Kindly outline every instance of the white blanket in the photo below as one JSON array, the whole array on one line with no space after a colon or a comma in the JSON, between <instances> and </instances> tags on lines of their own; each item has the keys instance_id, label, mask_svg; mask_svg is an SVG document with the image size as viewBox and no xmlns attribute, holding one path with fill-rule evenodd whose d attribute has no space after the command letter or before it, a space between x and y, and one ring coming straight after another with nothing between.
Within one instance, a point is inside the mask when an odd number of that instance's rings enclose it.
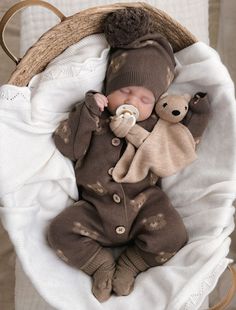
<instances>
[{"instance_id":1,"label":"white blanket","mask_svg":"<svg viewBox=\"0 0 236 310\"><path fill-rule=\"evenodd\" d=\"M196 310L215 285L219 277L230 261L227 257L230 243L229 235L234 230L232 202L235 198L236 184L236 108L233 84L226 69L222 64L216 52L203 43L198 43L176 54L177 66L177 76L171 88L172 93L194 93L198 91L207 92L211 103L211 114L210 121L197 150L198 158L194 163L176 175L163 179L163 188L182 217L189 233L189 243L163 266L152 268L138 276L134 291L127 297L112 296L107 302L100 304L91 293L91 279L82 272L68 266L56 256L54 252L48 247L45 236L46 229L51 219L78 197L72 163L60 154L56 149L51 136L59 121L66 118L71 107L75 102L83 99L85 90L94 89L101 90L106 67L108 49L102 35L93 35L71 47L53 62L44 72L33 78L28 88L3 85L0 89L0 196L3 207L0 212L5 227L8 231L24 270L36 288L46 301L58 310L136 309L179 310Z\"/></svg>"}]
</instances>

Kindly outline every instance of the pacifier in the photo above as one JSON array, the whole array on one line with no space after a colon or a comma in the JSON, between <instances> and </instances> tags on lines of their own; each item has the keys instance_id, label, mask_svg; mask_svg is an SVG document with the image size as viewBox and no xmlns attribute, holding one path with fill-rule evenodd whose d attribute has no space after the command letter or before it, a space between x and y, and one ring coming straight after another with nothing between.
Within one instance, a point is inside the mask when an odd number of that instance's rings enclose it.
<instances>
[{"instance_id":1,"label":"pacifier","mask_svg":"<svg viewBox=\"0 0 236 310\"><path fill-rule=\"evenodd\" d=\"M119 106L116 111L116 116L118 116L126 118L132 118L133 120L133 126L135 123L139 116L139 112L137 108L132 105L128 104L124 104L124 105Z\"/></svg>"}]
</instances>

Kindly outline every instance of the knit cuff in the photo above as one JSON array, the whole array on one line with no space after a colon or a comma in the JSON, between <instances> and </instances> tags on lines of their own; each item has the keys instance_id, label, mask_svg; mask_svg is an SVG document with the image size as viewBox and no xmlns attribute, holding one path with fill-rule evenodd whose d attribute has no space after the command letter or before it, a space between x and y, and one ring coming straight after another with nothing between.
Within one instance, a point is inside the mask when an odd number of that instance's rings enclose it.
<instances>
[{"instance_id":1,"label":"knit cuff","mask_svg":"<svg viewBox=\"0 0 236 310\"><path fill-rule=\"evenodd\" d=\"M126 254L129 259L133 264L139 271L144 271L151 267L144 261L144 260L136 247L137 246L132 246L134 247L128 247L126 250Z\"/></svg>"},{"instance_id":2,"label":"knit cuff","mask_svg":"<svg viewBox=\"0 0 236 310\"><path fill-rule=\"evenodd\" d=\"M114 259L111 253L106 250L102 249L104 248L99 248L95 254L89 259L87 263L80 268L83 271L87 274L91 276L92 275L99 269L101 269L101 271L106 271L110 269L113 269L114 265Z\"/></svg>"}]
</instances>

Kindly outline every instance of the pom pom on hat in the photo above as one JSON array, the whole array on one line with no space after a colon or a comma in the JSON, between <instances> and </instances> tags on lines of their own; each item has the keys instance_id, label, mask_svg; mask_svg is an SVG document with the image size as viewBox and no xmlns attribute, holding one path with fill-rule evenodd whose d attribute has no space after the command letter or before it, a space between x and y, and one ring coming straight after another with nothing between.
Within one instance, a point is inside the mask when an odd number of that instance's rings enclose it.
<instances>
[{"instance_id":1,"label":"pom pom on hat","mask_svg":"<svg viewBox=\"0 0 236 310\"><path fill-rule=\"evenodd\" d=\"M152 91L156 100L160 97L161 94L167 90L174 77L174 71L175 63L173 51L171 46L166 38L154 30L154 22L148 12L141 8L129 8L117 10L109 14L104 21L103 28L106 38L111 47L105 82L105 92L107 96L114 91L126 86L142 86Z\"/></svg>"},{"instance_id":2,"label":"pom pom on hat","mask_svg":"<svg viewBox=\"0 0 236 310\"><path fill-rule=\"evenodd\" d=\"M139 8L129 8L125 9L117 10L109 14L105 20L103 25L103 29L106 38L111 47L116 48L121 48L126 45L147 34L152 32L152 23L148 13L144 10Z\"/></svg>"}]
</instances>

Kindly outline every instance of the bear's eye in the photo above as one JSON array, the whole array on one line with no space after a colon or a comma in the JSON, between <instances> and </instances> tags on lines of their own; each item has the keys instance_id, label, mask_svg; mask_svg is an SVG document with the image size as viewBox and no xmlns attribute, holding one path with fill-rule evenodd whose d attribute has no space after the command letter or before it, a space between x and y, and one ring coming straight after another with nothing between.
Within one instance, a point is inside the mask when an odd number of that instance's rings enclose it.
<instances>
[{"instance_id":1,"label":"bear's eye","mask_svg":"<svg viewBox=\"0 0 236 310\"><path fill-rule=\"evenodd\" d=\"M163 105L164 109L167 105L167 103L164 103Z\"/></svg>"},{"instance_id":2,"label":"bear's eye","mask_svg":"<svg viewBox=\"0 0 236 310\"><path fill-rule=\"evenodd\" d=\"M185 110L187 110L187 107L185 105Z\"/></svg>"}]
</instances>

